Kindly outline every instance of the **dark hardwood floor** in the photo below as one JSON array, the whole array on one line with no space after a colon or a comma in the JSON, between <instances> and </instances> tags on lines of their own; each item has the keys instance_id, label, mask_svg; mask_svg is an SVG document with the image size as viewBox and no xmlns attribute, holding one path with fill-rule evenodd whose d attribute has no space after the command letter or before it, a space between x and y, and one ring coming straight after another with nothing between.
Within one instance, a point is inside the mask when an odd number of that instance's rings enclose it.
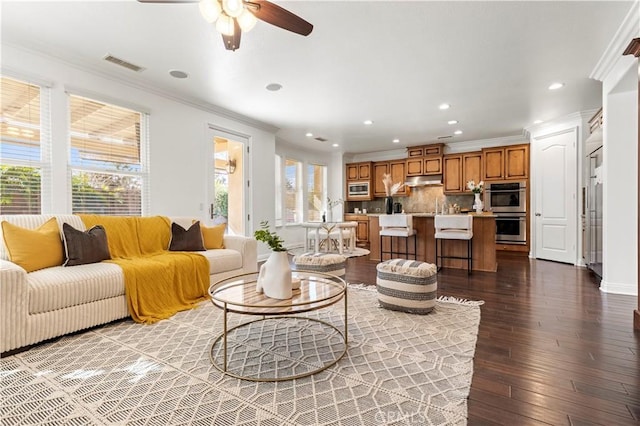
<instances>
[{"instance_id":1,"label":"dark hardwood floor","mask_svg":"<svg viewBox=\"0 0 640 426\"><path fill-rule=\"evenodd\" d=\"M474 372L469 401L469 425L526 425L543 424L564 425L627 425L640 423L640 333L633 331L633 311L636 307L637 297L601 293L593 275L585 269L558 263L530 259L523 255L499 252L497 273L474 272L470 277L465 271L443 269L438 276L438 294L484 301L474 364ZM363 257L348 259L347 282L375 284L375 266L378 262Z\"/></svg>"}]
</instances>

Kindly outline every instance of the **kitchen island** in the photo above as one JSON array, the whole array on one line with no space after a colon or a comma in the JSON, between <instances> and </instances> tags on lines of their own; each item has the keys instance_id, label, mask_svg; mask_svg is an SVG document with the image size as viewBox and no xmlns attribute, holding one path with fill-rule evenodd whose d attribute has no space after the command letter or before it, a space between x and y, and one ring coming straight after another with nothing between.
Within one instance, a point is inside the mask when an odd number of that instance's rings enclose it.
<instances>
[{"instance_id":1,"label":"kitchen island","mask_svg":"<svg viewBox=\"0 0 640 426\"><path fill-rule=\"evenodd\" d=\"M495 237L496 233L496 227L495 214L473 214L473 237L472 241L473 247L473 270L492 272L497 270ZM413 226L417 234L416 238L417 260L435 264L435 235L434 219L435 213L407 213L413 215ZM380 252L379 215L369 214L369 223L370 260L381 260ZM444 244L443 256L467 256L467 241L455 240L446 240ZM442 259L442 266L446 268L467 269L467 260L455 259ZM403 238L393 237L391 241L395 251L404 251L405 243ZM384 252L390 251L390 238L384 237ZM414 251L412 241L409 241L409 250L411 254L408 258L412 259ZM385 253L384 260L388 260L389 254Z\"/></svg>"}]
</instances>

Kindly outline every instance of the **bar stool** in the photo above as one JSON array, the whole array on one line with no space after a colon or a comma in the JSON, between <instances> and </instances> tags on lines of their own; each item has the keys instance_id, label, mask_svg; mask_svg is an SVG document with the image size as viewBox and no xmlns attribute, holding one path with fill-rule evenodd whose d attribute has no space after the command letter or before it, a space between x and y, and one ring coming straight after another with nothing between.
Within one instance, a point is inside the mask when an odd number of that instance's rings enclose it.
<instances>
[{"instance_id":1,"label":"bar stool","mask_svg":"<svg viewBox=\"0 0 640 426\"><path fill-rule=\"evenodd\" d=\"M438 266L438 259L466 259L468 264L468 274L471 274L472 268L472 248L473 226L473 216L469 215L436 215L434 220L435 228L435 237L436 265L439 271L443 266ZM467 240L467 257L457 256L445 256L442 254L438 255L438 240L440 240L440 251L444 254L444 240Z\"/></svg>"},{"instance_id":2,"label":"bar stool","mask_svg":"<svg viewBox=\"0 0 640 426\"><path fill-rule=\"evenodd\" d=\"M413 236L414 244L414 259L417 259L416 255L417 251L416 240L416 232L412 226L412 215L402 214L394 214L390 215L383 215L379 216L380 236L380 246L381 260L383 260L384 254L390 254L393 259L395 254L403 254L408 258L409 254L408 247L409 247L408 243L409 237ZM393 252L393 237L405 238L405 252L403 253L397 251ZM383 250L383 237L386 236L390 237L390 251L387 252Z\"/></svg>"}]
</instances>

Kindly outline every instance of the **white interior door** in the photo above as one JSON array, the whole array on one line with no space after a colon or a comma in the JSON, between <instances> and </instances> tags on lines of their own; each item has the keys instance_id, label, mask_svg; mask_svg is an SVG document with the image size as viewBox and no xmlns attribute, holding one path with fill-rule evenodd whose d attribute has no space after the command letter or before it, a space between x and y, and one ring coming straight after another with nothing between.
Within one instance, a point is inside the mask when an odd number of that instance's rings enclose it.
<instances>
[{"instance_id":1,"label":"white interior door","mask_svg":"<svg viewBox=\"0 0 640 426\"><path fill-rule=\"evenodd\" d=\"M535 181L535 208L532 217L535 224L535 258L576 264L576 239L577 235L576 226L577 221L576 200L576 187L577 183L576 170L576 143L577 129L573 128L567 131L546 136L535 138L531 144L535 152L537 167Z\"/></svg>"},{"instance_id":2,"label":"white interior door","mask_svg":"<svg viewBox=\"0 0 640 426\"><path fill-rule=\"evenodd\" d=\"M208 184L209 219L213 224L227 223L226 232L233 235L246 235L251 231L249 225L250 214L249 199L249 161L248 150L249 139L245 136L217 129L212 127L209 132L208 142L210 146L208 160L209 169Z\"/></svg>"}]
</instances>

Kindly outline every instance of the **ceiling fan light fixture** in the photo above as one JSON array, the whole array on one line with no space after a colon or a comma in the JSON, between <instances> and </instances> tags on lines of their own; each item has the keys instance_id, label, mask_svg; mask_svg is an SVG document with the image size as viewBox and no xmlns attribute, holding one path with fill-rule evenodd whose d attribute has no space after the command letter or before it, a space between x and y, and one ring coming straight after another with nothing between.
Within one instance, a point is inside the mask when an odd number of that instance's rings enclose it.
<instances>
[{"instance_id":1,"label":"ceiling fan light fixture","mask_svg":"<svg viewBox=\"0 0 640 426\"><path fill-rule=\"evenodd\" d=\"M243 33L249 32L257 23L257 19L249 10L245 8L241 14L237 17L237 21Z\"/></svg>"},{"instance_id":2,"label":"ceiling fan light fixture","mask_svg":"<svg viewBox=\"0 0 640 426\"><path fill-rule=\"evenodd\" d=\"M220 15L222 10L220 5L217 0L201 0L199 3L199 8L202 16L207 22L212 23L216 21Z\"/></svg>"},{"instance_id":3,"label":"ceiling fan light fixture","mask_svg":"<svg viewBox=\"0 0 640 426\"><path fill-rule=\"evenodd\" d=\"M227 15L233 18L240 16L245 9L242 0L222 0L222 8Z\"/></svg>"},{"instance_id":4,"label":"ceiling fan light fixture","mask_svg":"<svg viewBox=\"0 0 640 426\"><path fill-rule=\"evenodd\" d=\"M216 30L223 35L228 36L234 36L234 19L224 13L222 13L216 22Z\"/></svg>"}]
</instances>

